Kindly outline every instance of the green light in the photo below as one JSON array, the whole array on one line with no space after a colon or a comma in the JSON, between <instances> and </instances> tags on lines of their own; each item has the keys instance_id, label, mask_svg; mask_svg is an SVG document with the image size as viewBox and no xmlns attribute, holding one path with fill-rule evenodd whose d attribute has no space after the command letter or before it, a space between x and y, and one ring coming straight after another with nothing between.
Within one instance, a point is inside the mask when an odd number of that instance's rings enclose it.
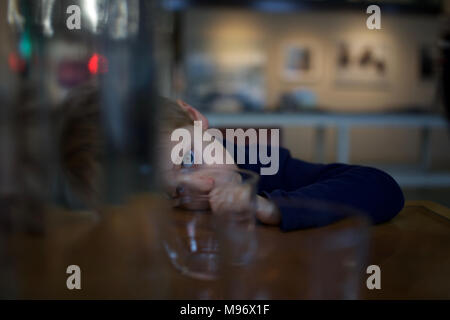
<instances>
[{"instance_id":1,"label":"green light","mask_svg":"<svg viewBox=\"0 0 450 320\"><path fill-rule=\"evenodd\" d=\"M19 51L21 55L24 59L28 60L31 58L32 54L32 45L30 37L28 32L26 32L22 34L19 44Z\"/></svg>"}]
</instances>

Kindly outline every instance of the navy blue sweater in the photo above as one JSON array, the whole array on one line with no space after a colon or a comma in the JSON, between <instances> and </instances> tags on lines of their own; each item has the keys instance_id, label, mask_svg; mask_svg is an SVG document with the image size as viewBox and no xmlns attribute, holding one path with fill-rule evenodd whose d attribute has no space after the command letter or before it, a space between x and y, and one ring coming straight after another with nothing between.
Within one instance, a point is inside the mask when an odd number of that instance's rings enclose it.
<instances>
[{"instance_id":1,"label":"navy blue sweater","mask_svg":"<svg viewBox=\"0 0 450 320\"><path fill-rule=\"evenodd\" d=\"M261 175L258 188L258 194L272 200L276 203L285 199L295 199L325 203L332 203L350 206L367 214L374 224L382 223L391 219L400 212L404 204L404 197L400 188L394 179L383 171L373 168L361 166L340 164L314 164L292 158L288 150L280 147L279 160L279 171L274 175ZM281 230L286 231L327 225L334 221L335 213L324 210L319 211L312 209L297 210L279 206L281 213ZM249 164L239 165L240 168L260 173L261 165L258 161L258 164Z\"/></svg>"}]
</instances>

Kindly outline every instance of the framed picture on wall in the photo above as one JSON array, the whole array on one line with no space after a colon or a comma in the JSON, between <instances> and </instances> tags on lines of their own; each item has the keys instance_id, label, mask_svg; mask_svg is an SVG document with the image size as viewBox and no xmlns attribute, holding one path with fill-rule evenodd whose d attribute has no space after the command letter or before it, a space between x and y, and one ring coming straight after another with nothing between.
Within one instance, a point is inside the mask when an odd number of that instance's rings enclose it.
<instances>
[{"instance_id":1,"label":"framed picture on wall","mask_svg":"<svg viewBox=\"0 0 450 320\"><path fill-rule=\"evenodd\" d=\"M321 75L323 65L321 52L318 46L309 42L298 41L294 42L291 42L284 45L282 51L282 65L281 76L284 81L302 83L306 82L309 83L318 81Z\"/></svg>"},{"instance_id":2,"label":"framed picture on wall","mask_svg":"<svg viewBox=\"0 0 450 320\"><path fill-rule=\"evenodd\" d=\"M438 69L440 57L439 49L437 45L429 44L421 44L419 47L419 64L418 62L419 70L419 78L421 82L427 82L436 80Z\"/></svg>"},{"instance_id":3,"label":"framed picture on wall","mask_svg":"<svg viewBox=\"0 0 450 320\"><path fill-rule=\"evenodd\" d=\"M353 42L347 41L341 41L337 43L336 69L335 78L337 84L355 86L355 85L372 86L385 86L389 84L389 75L391 71L391 67L390 58L387 46L378 42L368 42L357 41Z\"/></svg>"}]
</instances>

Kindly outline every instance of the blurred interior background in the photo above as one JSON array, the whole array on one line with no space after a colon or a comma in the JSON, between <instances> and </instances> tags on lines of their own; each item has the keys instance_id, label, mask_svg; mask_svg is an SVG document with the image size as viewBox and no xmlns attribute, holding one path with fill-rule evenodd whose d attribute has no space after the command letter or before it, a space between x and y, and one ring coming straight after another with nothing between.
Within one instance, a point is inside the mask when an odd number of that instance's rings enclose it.
<instances>
[{"instance_id":1,"label":"blurred interior background","mask_svg":"<svg viewBox=\"0 0 450 320\"><path fill-rule=\"evenodd\" d=\"M94 268L85 273L101 292L133 296L148 287L159 298L169 290L160 264L149 258L152 240L160 232L158 222L149 228L148 213L166 211L139 201L138 210L115 210L109 206L120 205L131 195L155 190L154 159L158 152L155 141L159 121L158 95L184 100L204 112L214 128L281 128L281 144L290 150L294 157L313 162L339 162L374 166L388 171L401 185L408 200L430 200L450 207L450 0L384 0L379 1L347 0L0 0L0 297L15 297L21 283L31 283L32 295L39 288L52 291L66 282L65 274L58 271L69 260ZM56 203L86 213L75 218L98 221L101 214L124 212L124 220L107 220L97 228L86 222L87 229L55 228L60 222L52 220L47 207ZM424 271L424 259L434 263L439 251L428 251L436 242L431 242L420 250L419 260L409 251L398 250L400 261L413 261L414 270ZM10 230L25 230L34 235L45 234L48 227L52 241L30 237L37 247L8 235ZM408 234L394 225L395 238L380 232L389 262L393 261L391 243ZM266 239L275 253L300 251L294 238L286 238L292 246L280 247L275 235ZM372 13L365 12L373 3L380 7L381 29L370 30L366 23ZM73 94L69 103L61 104L75 88L91 82L99 85L95 95ZM435 240L443 239L444 227L430 225L417 235L419 240L437 230ZM121 289L126 280L131 291L109 290L109 279ZM399 282L409 290L409 271ZM439 273L431 272L435 283L445 283ZM323 283L322 268L311 268ZM51 273L52 282L41 276L41 270ZM15 272L32 276L15 280ZM277 274L262 268L272 281ZM425 291L429 286L418 274ZM197 283L185 287L197 291ZM320 266L336 265L320 261ZM168 215L159 215L158 219L166 219ZM89 207L100 208L89 213ZM202 295L209 297L209 288Z\"/></svg>"},{"instance_id":2,"label":"blurred interior background","mask_svg":"<svg viewBox=\"0 0 450 320\"><path fill-rule=\"evenodd\" d=\"M154 16L154 60L158 65L158 86L163 95L183 99L206 113L213 127L281 128L282 146L291 150L293 156L309 161L326 162L345 162L379 167L391 173L402 186L408 200L432 200L450 206L450 141L444 103L448 85L443 82L450 16L450 1L385 0L375 2L381 7L381 30L371 30L365 25L369 15L365 11L372 1L352 0L335 1L331 0L240 0L162 0L154 2L159 11ZM121 58L103 55L97 38L78 38L69 32L59 32L67 16L63 1L44 0L38 2L43 35L54 39L46 47L45 73L41 75L51 106L57 106L71 88L100 75L105 78L121 76L113 64ZM9 26L21 24L21 0L0 2L0 11L9 18L0 20L1 58L5 61L0 64L1 89L5 98L17 79L10 76L27 72L27 37L20 38L16 47L10 45ZM117 14L113 29L101 30L106 4L105 0L74 1L83 5L83 22L89 24L91 34L103 33L116 40L132 38L138 27L132 24L138 20L134 11L139 1L116 1L115 7L108 10ZM121 78L127 85L130 79Z\"/></svg>"},{"instance_id":3,"label":"blurred interior background","mask_svg":"<svg viewBox=\"0 0 450 320\"><path fill-rule=\"evenodd\" d=\"M336 161L375 166L389 171L402 186L408 200L432 200L450 206L450 140L444 113L443 95L446 91L442 83L444 60L444 38L449 26L450 1L376 1L381 9L381 30L371 30L366 27L367 7L373 2L361 1L178 1L165 1L166 8L173 12L172 55L172 83L167 88L170 95L181 98L206 112L213 126L226 127L258 127L281 128L282 145L288 148L294 156L308 161L329 162Z\"/></svg>"}]
</instances>

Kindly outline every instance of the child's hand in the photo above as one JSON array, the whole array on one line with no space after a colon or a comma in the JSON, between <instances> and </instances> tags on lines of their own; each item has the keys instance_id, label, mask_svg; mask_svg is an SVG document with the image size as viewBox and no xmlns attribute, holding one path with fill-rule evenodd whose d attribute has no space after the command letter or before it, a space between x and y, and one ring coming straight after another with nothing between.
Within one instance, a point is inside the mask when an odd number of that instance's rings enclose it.
<instances>
[{"instance_id":1,"label":"child's hand","mask_svg":"<svg viewBox=\"0 0 450 320\"><path fill-rule=\"evenodd\" d=\"M256 215L257 217L262 223L270 225L279 225L281 222L281 214L277 207L274 203L263 197L259 196L257 196L257 206Z\"/></svg>"},{"instance_id":2,"label":"child's hand","mask_svg":"<svg viewBox=\"0 0 450 320\"><path fill-rule=\"evenodd\" d=\"M251 190L249 186L242 186L234 184L227 184L213 189L209 195L209 201L211 209L213 214L224 215L232 215L237 218L242 217L246 217L254 208L251 207Z\"/></svg>"},{"instance_id":3,"label":"child's hand","mask_svg":"<svg viewBox=\"0 0 450 320\"><path fill-rule=\"evenodd\" d=\"M231 184L228 186L223 186L213 189L210 193L210 206L213 213L218 214L233 214L235 217L244 216L250 211L255 209L250 207L252 204L250 200L251 190L248 186L238 186ZM279 225L281 220L281 216L277 207L267 199L260 196L256 196L256 217L264 224L275 225Z\"/></svg>"}]
</instances>

